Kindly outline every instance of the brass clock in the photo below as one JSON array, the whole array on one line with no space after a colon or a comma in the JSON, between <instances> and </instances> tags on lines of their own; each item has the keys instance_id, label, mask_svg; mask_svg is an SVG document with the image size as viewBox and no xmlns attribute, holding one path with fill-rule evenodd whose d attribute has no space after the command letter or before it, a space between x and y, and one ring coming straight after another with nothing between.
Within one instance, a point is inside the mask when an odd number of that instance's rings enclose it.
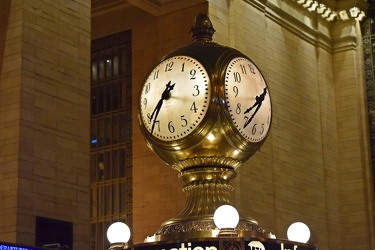
<instances>
[{"instance_id":1,"label":"brass clock","mask_svg":"<svg viewBox=\"0 0 375 250\"><path fill-rule=\"evenodd\" d=\"M151 136L162 141L174 141L182 139L194 132L202 121L208 109L211 95L211 90L210 79L207 72L201 63L197 60L188 56L178 55L180 56L173 56L164 60L155 67L149 75L141 91L140 102L140 116L145 128Z\"/></svg>"},{"instance_id":2,"label":"brass clock","mask_svg":"<svg viewBox=\"0 0 375 250\"><path fill-rule=\"evenodd\" d=\"M160 158L174 169L181 172L192 168L207 167L236 169L259 150L269 133L271 122L271 102L269 90L263 75L253 62L245 55L238 50L212 42L212 35L214 31L207 17L201 15L194 21L192 29L193 43L189 45L170 52L156 66L147 77L140 91L139 106L139 117L141 130L146 140L147 144Z\"/></svg>"},{"instance_id":3,"label":"brass clock","mask_svg":"<svg viewBox=\"0 0 375 250\"><path fill-rule=\"evenodd\" d=\"M263 140L268 133L271 122L271 101L267 84L263 76L260 71L252 61L244 57L234 57L229 63L225 72L225 96L229 114L232 121L232 123L241 135L250 142L255 143Z\"/></svg>"},{"instance_id":4,"label":"brass clock","mask_svg":"<svg viewBox=\"0 0 375 250\"><path fill-rule=\"evenodd\" d=\"M212 42L213 29L212 24L206 15L200 14L194 19L191 31L193 43L168 53L156 67L149 74L140 91L139 106L139 118L141 130L148 145L156 155L178 172L179 178L185 182L184 190L188 200L182 212L175 218L165 222L155 235L145 241L178 239L185 238L216 237L213 213L221 204L229 204L229 194L233 187L228 183L236 176L238 168L254 154L256 153L265 141L270 130L272 109L269 89L261 72L249 58L238 50ZM241 217L238 228L239 236L268 238L273 236L260 228L254 219Z\"/></svg>"}]
</instances>

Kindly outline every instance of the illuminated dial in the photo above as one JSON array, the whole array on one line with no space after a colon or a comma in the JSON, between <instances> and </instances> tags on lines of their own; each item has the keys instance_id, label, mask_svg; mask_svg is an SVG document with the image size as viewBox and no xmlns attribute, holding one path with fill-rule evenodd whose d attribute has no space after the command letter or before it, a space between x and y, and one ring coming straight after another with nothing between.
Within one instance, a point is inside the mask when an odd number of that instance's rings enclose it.
<instances>
[{"instance_id":1,"label":"illuminated dial","mask_svg":"<svg viewBox=\"0 0 375 250\"><path fill-rule=\"evenodd\" d=\"M141 121L145 128L152 136L164 141L172 141L184 138L195 130L202 121L208 109L210 99L211 91L210 81L207 72L200 62L191 57L185 56L174 56L163 61L151 72L144 85L141 91L140 100L140 111Z\"/></svg>"},{"instance_id":2,"label":"illuminated dial","mask_svg":"<svg viewBox=\"0 0 375 250\"><path fill-rule=\"evenodd\" d=\"M254 63L246 58L238 57L231 60L227 67L225 74L225 94L227 106L233 124L240 134L250 142L258 142L263 140L268 133L271 122L271 103L269 91L266 83L261 73Z\"/></svg>"}]
</instances>

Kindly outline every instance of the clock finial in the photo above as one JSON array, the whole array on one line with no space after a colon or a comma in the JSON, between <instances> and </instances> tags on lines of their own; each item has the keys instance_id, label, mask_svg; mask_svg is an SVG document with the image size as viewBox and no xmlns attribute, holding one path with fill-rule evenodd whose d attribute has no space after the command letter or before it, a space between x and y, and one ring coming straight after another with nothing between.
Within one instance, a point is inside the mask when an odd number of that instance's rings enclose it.
<instances>
[{"instance_id":1,"label":"clock finial","mask_svg":"<svg viewBox=\"0 0 375 250\"><path fill-rule=\"evenodd\" d=\"M194 18L193 22L192 27L190 30L190 32L193 38L193 42L210 42L212 41L212 37L215 31L211 22L207 15L200 13Z\"/></svg>"}]
</instances>

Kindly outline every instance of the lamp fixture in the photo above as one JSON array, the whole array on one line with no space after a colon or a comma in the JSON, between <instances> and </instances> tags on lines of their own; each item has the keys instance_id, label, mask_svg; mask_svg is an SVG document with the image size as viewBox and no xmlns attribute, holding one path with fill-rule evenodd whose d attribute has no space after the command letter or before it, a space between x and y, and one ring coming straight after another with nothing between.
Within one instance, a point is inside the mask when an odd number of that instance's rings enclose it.
<instances>
[{"instance_id":1,"label":"lamp fixture","mask_svg":"<svg viewBox=\"0 0 375 250\"><path fill-rule=\"evenodd\" d=\"M107 238L111 245L109 249L115 250L119 249L123 249L126 248L131 235L130 229L125 223L121 222L116 222L112 224L111 224L107 231Z\"/></svg>"},{"instance_id":2,"label":"lamp fixture","mask_svg":"<svg viewBox=\"0 0 375 250\"><path fill-rule=\"evenodd\" d=\"M292 224L291 224L288 229L287 232L287 236L289 240L297 242L306 243L309 241L310 235L310 230L308 226L302 222L296 222Z\"/></svg>"},{"instance_id":3,"label":"lamp fixture","mask_svg":"<svg viewBox=\"0 0 375 250\"><path fill-rule=\"evenodd\" d=\"M223 205L216 209L216 210L214 214L214 222L215 224L220 230L217 236L233 236L237 237L238 235L235 230L236 226L238 225L239 219L239 214L237 210L233 206L229 205Z\"/></svg>"}]
</instances>

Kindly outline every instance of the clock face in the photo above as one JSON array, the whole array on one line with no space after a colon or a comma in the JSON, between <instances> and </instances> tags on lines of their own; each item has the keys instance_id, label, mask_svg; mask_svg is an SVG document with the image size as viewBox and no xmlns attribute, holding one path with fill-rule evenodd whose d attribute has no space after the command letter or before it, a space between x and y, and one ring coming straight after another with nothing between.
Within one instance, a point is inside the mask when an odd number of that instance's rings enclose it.
<instances>
[{"instance_id":1,"label":"clock face","mask_svg":"<svg viewBox=\"0 0 375 250\"><path fill-rule=\"evenodd\" d=\"M231 118L234 125L240 134L250 142L258 142L263 140L268 133L271 122L271 101L267 85L261 73L254 63L247 58L237 57L230 61L225 73L225 96L228 109Z\"/></svg>"},{"instance_id":2,"label":"clock face","mask_svg":"<svg viewBox=\"0 0 375 250\"><path fill-rule=\"evenodd\" d=\"M211 90L210 81L207 72L200 62L188 56L175 56L161 62L150 74L143 87L140 98L140 112L142 123L151 135L163 141L172 141L181 139L192 133L202 121L208 109L210 100Z\"/></svg>"}]
</instances>

